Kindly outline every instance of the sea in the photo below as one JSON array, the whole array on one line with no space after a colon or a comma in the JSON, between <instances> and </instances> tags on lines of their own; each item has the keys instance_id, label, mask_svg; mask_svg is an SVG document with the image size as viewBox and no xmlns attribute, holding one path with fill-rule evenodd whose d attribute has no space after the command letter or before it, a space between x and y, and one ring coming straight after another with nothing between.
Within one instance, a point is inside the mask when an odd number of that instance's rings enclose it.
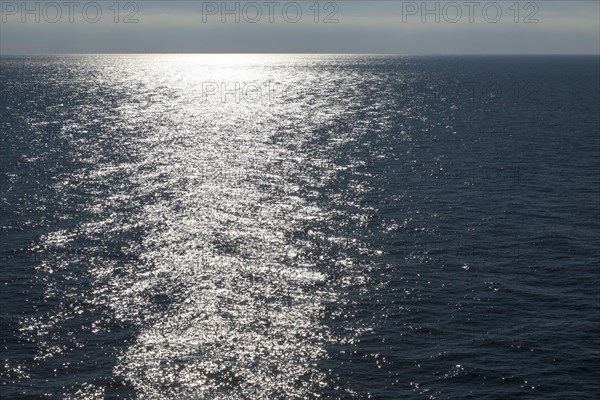
<instances>
[{"instance_id":1,"label":"sea","mask_svg":"<svg viewBox=\"0 0 600 400\"><path fill-rule=\"evenodd\" d=\"M437 56L229 54L115 55L3 56L0 60L0 161L1 165L0 256L0 396L4 399L554 399L593 399L600 394L600 56Z\"/></svg>"}]
</instances>

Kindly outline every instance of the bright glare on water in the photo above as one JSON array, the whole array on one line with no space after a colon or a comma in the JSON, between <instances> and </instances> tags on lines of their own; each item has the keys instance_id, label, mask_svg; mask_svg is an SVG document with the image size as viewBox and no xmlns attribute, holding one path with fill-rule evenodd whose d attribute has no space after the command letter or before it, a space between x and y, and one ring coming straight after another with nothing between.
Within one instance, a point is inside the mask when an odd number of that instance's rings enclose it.
<instances>
[{"instance_id":1,"label":"bright glare on water","mask_svg":"<svg viewBox=\"0 0 600 400\"><path fill-rule=\"evenodd\" d=\"M15 290L2 296L7 307L3 381L11 396L87 399L118 398L162 399L459 398L470 392L474 399L496 392L500 399L526 395L552 398L591 392L593 372L583 367L592 342L593 312L599 306L592 260L598 256L596 207L599 185L589 174L599 149L595 131L597 95L592 92L596 58L572 61L502 58L504 64L482 58L418 58L359 56L210 55L131 55L0 59L7 94L2 100L5 185L3 190L6 273L2 284ZM558 71L575 70L568 88ZM574 349L560 348L570 330ZM490 82L500 83L502 93L483 89ZM578 379L560 373L579 367Z\"/></svg>"}]
</instances>

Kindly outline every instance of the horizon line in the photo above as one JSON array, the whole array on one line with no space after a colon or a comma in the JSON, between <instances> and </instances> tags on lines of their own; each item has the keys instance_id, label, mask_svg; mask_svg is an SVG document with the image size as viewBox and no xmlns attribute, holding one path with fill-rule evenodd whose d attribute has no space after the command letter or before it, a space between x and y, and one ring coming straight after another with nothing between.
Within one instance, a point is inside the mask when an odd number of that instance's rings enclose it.
<instances>
[{"instance_id":1,"label":"horizon line","mask_svg":"<svg viewBox=\"0 0 600 400\"><path fill-rule=\"evenodd\" d=\"M0 53L0 57L5 56L41 56L64 55L348 55L377 56L406 56L410 57L427 56L533 56L600 56L600 53L416 53L412 54L406 53L370 53L316 52L64 52L56 53Z\"/></svg>"}]
</instances>

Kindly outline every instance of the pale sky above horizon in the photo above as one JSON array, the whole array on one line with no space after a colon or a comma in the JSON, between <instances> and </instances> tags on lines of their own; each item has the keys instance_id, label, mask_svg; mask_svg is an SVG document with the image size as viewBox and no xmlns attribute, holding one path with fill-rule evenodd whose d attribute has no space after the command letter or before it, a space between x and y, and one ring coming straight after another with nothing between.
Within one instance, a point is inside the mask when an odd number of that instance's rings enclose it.
<instances>
[{"instance_id":1,"label":"pale sky above horizon","mask_svg":"<svg viewBox=\"0 0 600 400\"><path fill-rule=\"evenodd\" d=\"M373 53L400 54L600 54L600 1L455 1L424 2L348 0L332 1L230 1L226 2L186 1L74 1L33 1L1 1L0 54L99 53ZM128 24L124 21L129 14Z\"/></svg>"}]
</instances>

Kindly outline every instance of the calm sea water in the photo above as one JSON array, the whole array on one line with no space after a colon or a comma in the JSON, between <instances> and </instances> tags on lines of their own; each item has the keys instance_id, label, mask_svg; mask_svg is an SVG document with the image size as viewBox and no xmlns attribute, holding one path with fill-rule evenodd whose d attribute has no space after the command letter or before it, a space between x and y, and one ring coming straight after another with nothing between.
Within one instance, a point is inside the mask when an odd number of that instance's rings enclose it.
<instances>
[{"instance_id":1,"label":"calm sea water","mask_svg":"<svg viewBox=\"0 0 600 400\"><path fill-rule=\"evenodd\" d=\"M0 60L1 104L1 351L2 398L143 399L513 399L583 399L599 395L600 113L599 57L201 56L123 56L4 57Z\"/></svg>"}]
</instances>

